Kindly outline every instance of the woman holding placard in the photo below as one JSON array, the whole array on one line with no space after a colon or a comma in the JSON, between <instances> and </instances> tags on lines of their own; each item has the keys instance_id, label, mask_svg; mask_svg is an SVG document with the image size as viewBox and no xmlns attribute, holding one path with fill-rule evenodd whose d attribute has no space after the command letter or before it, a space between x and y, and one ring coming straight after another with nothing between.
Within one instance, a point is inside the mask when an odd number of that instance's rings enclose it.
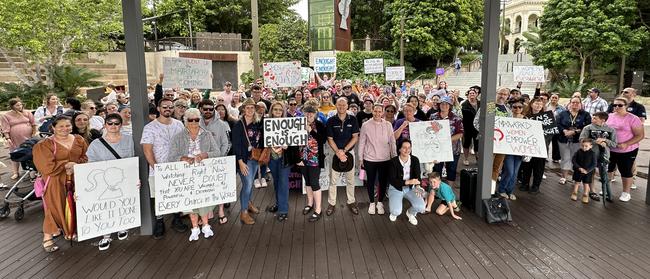
<instances>
[{"instance_id":1,"label":"woman holding placard","mask_svg":"<svg viewBox=\"0 0 650 279\"><path fill-rule=\"evenodd\" d=\"M132 137L121 133L121 129L123 124L123 118L118 114L108 114L104 123L104 130L107 133L102 137L94 141L90 144L86 153L89 162L107 161L125 158L134 157L134 143ZM112 240L110 234L102 236L104 237L98 243L99 250L103 251L108 249ZM124 230L117 233L118 240L125 240L128 236L128 231Z\"/></svg>"},{"instance_id":2,"label":"woman holding placard","mask_svg":"<svg viewBox=\"0 0 650 279\"><path fill-rule=\"evenodd\" d=\"M201 117L200 111L195 108L191 108L184 112L183 118L186 129L172 137L169 156L169 162L183 161L189 164L199 163L203 160L209 158L225 156L227 154L221 154L216 142L214 138L210 132L199 125ZM206 239L214 235L208 220L215 206L205 206L207 207L197 208L188 213L192 224L191 234L188 241L198 240L201 231ZM220 216L225 216L223 213L223 203L219 207ZM201 219L202 226L199 230L199 216Z\"/></svg>"},{"instance_id":3,"label":"woman holding placard","mask_svg":"<svg viewBox=\"0 0 650 279\"><path fill-rule=\"evenodd\" d=\"M572 170L572 157L579 148L579 135L583 128L591 123L591 118L588 112L582 109L582 105L580 97L572 97L568 106L568 110L562 111L558 116L557 121L557 125L560 132L558 140L561 154L561 166L562 176L559 181L560 184L565 184L570 170Z\"/></svg>"},{"instance_id":4,"label":"woman holding placard","mask_svg":"<svg viewBox=\"0 0 650 279\"><path fill-rule=\"evenodd\" d=\"M273 179L273 184L275 191L276 203L273 205L267 208L267 211L273 213L277 213L276 217L279 222L285 221L288 217L289 177L290 170L293 165L300 161L296 147L278 146L273 146L271 149L271 158L268 165L270 169ZM270 106L269 118L278 118L285 117L285 106L280 102L276 101Z\"/></svg>"},{"instance_id":5,"label":"woman holding placard","mask_svg":"<svg viewBox=\"0 0 650 279\"><path fill-rule=\"evenodd\" d=\"M69 226L66 226L65 210L66 200L66 180L72 179L75 164L80 163L84 163L87 161L86 152L88 146L85 140L79 135L72 135L72 126L70 118L65 116L57 116L52 122L53 136L36 144L33 149L34 164L45 182L43 198L44 208L43 235L43 247L46 252L53 252L59 249L53 240L53 236L59 235L62 229L66 239L73 239L75 236L75 231L71 231Z\"/></svg>"},{"instance_id":6,"label":"woman holding placard","mask_svg":"<svg viewBox=\"0 0 650 279\"><path fill-rule=\"evenodd\" d=\"M519 169L522 164L522 156L518 155L505 155L499 182L498 183L498 194L502 197L507 199L516 200L516 196L514 194L514 186L517 180ZM513 98L508 103L512 112L512 118L524 118L523 112L525 107L523 98Z\"/></svg>"},{"instance_id":7,"label":"woman holding placard","mask_svg":"<svg viewBox=\"0 0 650 279\"><path fill-rule=\"evenodd\" d=\"M522 181L520 190L527 191L532 194L537 194L542 181L546 162L546 158L532 157L526 164L522 164ZM525 118L534 119L540 121L544 121L538 117L540 113L544 112L544 101L539 97L534 97L529 103L525 110ZM548 146L553 135L545 135L545 146ZM531 175L533 180L531 185L530 183Z\"/></svg>"}]
</instances>

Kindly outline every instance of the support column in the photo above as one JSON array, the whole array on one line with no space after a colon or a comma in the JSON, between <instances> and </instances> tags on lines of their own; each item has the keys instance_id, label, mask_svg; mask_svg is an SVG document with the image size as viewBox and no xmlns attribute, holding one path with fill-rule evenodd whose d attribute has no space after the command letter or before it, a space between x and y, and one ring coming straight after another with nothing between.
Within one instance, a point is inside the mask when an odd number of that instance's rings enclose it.
<instances>
[{"instance_id":1,"label":"support column","mask_svg":"<svg viewBox=\"0 0 650 279\"><path fill-rule=\"evenodd\" d=\"M152 231L154 218L150 196L148 181L148 165L146 161L142 147L139 143L141 139L144 125L148 122L148 103L144 46L143 29L141 6L141 0L122 0L123 20L124 25L125 43L127 63L128 81L132 114L131 120L133 129L132 133L133 137L135 154L139 159L139 173L141 185L140 190L141 218L141 224L140 233L143 235L151 235Z\"/></svg>"},{"instance_id":2,"label":"support column","mask_svg":"<svg viewBox=\"0 0 650 279\"><path fill-rule=\"evenodd\" d=\"M493 140L494 133L495 105L497 82L497 72L499 49L499 22L500 0L484 0L485 7L484 14L484 39L483 50L484 54L482 68L481 89L482 87L480 114L480 127L479 132L482 138L479 145L479 163L478 161L479 179L476 194L476 202L475 206L477 214L482 217L486 214L481 201L490 197L491 185L492 180L491 176L493 161Z\"/></svg>"}]
</instances>

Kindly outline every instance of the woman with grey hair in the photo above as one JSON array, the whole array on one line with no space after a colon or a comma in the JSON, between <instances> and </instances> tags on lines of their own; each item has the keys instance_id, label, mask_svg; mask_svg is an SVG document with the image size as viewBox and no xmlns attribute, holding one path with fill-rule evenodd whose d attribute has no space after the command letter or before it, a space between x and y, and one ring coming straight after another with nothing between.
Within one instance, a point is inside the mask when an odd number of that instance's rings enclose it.
<instances>
[{"instance_id":1,"label":"woman with grey hair","mask_svg":"<svg viewBox=\"0 0 650 279\"><path fill-rule=\"evenodd\" d=\"M169 162L179 161L183 161L189 164L198 163L207 158L224 156L227 154L221 154L214 138L210 132L200 127L199 123L201 118L200 111L195 108L191 108L184 112L183 118L186 129L172 137L169 158ZM197 208L185 213L189 214L192 225L191 234L188 241L198 240L201 231L206 239L214 235L208 222L209 217L215 206L206 206L208 207ZM199 230L199 217L201 218L202 228ZM223 205L220 205L220 211L223 211Z\"/></svg>"}]
</instances>

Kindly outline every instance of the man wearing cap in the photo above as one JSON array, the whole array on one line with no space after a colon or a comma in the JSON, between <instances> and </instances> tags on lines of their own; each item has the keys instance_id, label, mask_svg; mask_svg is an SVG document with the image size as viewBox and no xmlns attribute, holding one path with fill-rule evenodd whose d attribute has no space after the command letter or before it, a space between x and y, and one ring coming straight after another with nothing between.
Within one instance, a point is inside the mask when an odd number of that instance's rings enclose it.
<instances>
[{"instance_id":1,"label":"man wearing cap","mask_svg":"<svg viewBox=\"0 0 650 279\"><path fill-rule=\"evenodd\" d=\"M224 104L228 106L229 108L232 101L233 93L231 89L232 89L232 84L230 81L226 81L224 84L223 88L224 90L220 95L224 100Z\"/></svg>"},{"instance_id":2,"label":"man wearing cap","mask_svg":"<svg viewBox=\"0 0 650 279\"><path fill-rule=\"evenodd\" d=\"M359 97L352 90L352 85L348 82L344 82L342 89L343 91L343 96L347 98L349 106L354 104L358 106L362 105L361 104Z\"/></svg>"},{"instance_id":3,"label":"man wearing cap","mask_svg":"<svg viewBox=\"0 0 650 279\"><path fill-rule=\"evenodd\" d=\"M635 98L637 94L637 90L633 88L626 88L621 91L621 97L628 99L627 111L630 113L635 115L640 118L643 123L647 119L645 107L641 104L635 102ZM613 113L613 107L610 103L607 113Z\"/></svg>"},{"instance_id":4,"label":"man wearing cap","mask_svg":"<svg viewBox=\"0 0 650 279\"><path fill-rule=\"evenodd\" d=\"M521 93L520 89L516 88L514 88L510 90L509 100L521 98L522 97L522 93Z\"/></svg>"},{"instance_id":5,"label":"man wearing cap","mask_svg":"<svg viewBox=\"0 0 650 279\"><path fill-rule=\"evenodd\" d=\"M347 113L348 105L346 98L339 98L336 103L336 108L337 114L329 119L326 126L328 144L334 152L337 160L333 160L333 165L337 161L344 163L354 163L353 149L358 140L360 130L357 121L355 117ZM329 205L326 211L327 216L334 214L336 208L337 192L337 184L341 173L344 173L346 177L346 185L347 203L349 208L353 214L358 215L359 211L355 201L354 191L355 191L354 167L344 172L339 172L333 168L330 173L330 182L328 194L328 199Z\"/></svg>"},{"instance_id":6,"label":"man wearing cap","mask_svg":"<svg viewBox=\"0 0 650 279\"><path fill-rule=\"evenodd\" d=\"M608 108L608 104L606 100L603 99L599 96L601 91L597 88L593 88L588 91L588 96L582 101L583 109L591 115L597 112L601 111L606 112Z\"/></svg>"}]
</instances>

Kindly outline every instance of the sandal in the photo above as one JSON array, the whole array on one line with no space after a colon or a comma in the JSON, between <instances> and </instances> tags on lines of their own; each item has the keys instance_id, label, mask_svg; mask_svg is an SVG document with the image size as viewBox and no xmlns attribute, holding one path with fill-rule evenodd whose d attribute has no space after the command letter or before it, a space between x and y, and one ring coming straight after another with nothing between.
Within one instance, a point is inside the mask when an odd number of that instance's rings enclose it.
<instances>
[{"instance_id":1,"label":"sandal","mask_svg":"<svg viewBox=\"0 0 650 279\"><path fill-rule=\"evenodd\" d=\"M308 205L306 206L305 206L302 212L303 215L307 215L308 214L313 210L313 206Z\"/></svg>"},{"instance_id":2,"label":"sandal","mask_svg":"<svg viewBox=\"0 0 650 279\"><path fill-rule=\"evenodd\" d=\"M43 248L47 253L51 253L56 251L59 250L59 247L55 245L54 239L43 240Z\"/></svg>"},{"instance_id":3,"label":"sandal","mask_svg":"<svg viewBox=\"0 0 650 279\"><path fill-rule=\"evenodd\" d=\"M597 193L593 192L591 192L590 194L589 192L589 196L592 200L596 201L600 201L601 200L599 195Z\"/></svg>"},{"instance_id":4,"label":"sandal","mask_svg":"<svg viewBox=\"0 0 650 279\"><path fill-rule=\"evenodd\" d=\"M577 201L577 192L573 192L570 197L571 200L573 201Z\"/></svg>"},{"instance_id":5,"label":"sandal","mask_svg":"<svg viewBox=\"0 0 650 279\"><path fill-rule=\"evenodd\" d=\"M225 215L223 216L218 217L218 220L220 225L226 225L224 224L228 223L227 215L226 217Z\"/></svg>"},{"instance_id":6,"label":"sandal","mask_svg":"<svg viewBox=\"0 0 650 279\"><path fill-rule=\"evenodd\" d=\"M19 175L18 173L14 173L11 177L12 180L14 180L18 179Z\"/></svg>"}]
</instances>

